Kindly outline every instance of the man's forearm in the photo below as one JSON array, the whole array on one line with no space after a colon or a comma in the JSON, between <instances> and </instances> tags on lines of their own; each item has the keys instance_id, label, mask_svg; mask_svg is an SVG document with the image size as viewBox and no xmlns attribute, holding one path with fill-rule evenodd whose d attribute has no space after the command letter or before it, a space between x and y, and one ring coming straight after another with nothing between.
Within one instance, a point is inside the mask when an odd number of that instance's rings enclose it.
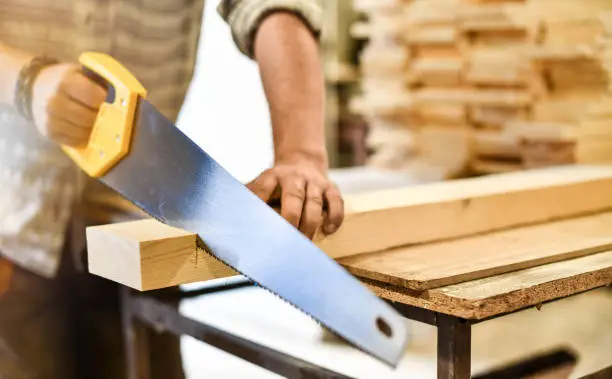
<instances>
[{"instance_id":1,"label":"man's forearm","mask_svg":"<svg viewBox=\"0 0 612 379\"><path fill-rule=\"evenodd\" d=\"M254 54L259 66L264 89L270 108L276 161L280 162L303 157L311 160L325 170L328 163L325 145L324 118L324 82L317 41L305 25L295 16L289 13L279 12L267 17L262 23L256 35Z\"/></svg>"},{"instance_id":2,"label":"man's forearm","mask_svg":"<svg viewBox=\"0 0 612 379\"><path fill-rule=\"evenodd\" d=\"M20 69L31 59L31 55L8 47L1 42L0 43L0 104L8 104L12 105L14 100L15 89Z\"/></svg>"}]
</instances>

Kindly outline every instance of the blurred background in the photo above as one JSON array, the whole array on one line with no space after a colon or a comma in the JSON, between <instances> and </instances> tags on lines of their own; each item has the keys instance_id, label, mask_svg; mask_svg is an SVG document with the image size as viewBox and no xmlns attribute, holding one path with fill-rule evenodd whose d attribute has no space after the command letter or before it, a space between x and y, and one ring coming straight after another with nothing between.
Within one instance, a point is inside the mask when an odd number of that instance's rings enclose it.
<instances>
[{"instance_id":1,"label":"blurred background","mask_svg":"<svg viewBox=\"0 0 612 379\"><path fill-rule=\"evenodd\" d=\"M612 163L612 0L324 0L325 26L321 44L327 84L327 141L334 177L344 192L519 170L570 163ZM214 11L218 1L207 2L196 76L177 124L240 180L248 181L271 164L273 155L269 117L256 65L242 56L233 45L229 30ZM435 378L435 329L411 322L411 346L399 370L393 372L365 356L327 338L320 328L307 318L266 293L235 293L185 301L181 309L188 315L322 364L338 358L346 368L365 378ZM612 300L608 292L598 290L588 296L565 300L546 307L551 313L530 310L474 327L473 367L477 370L567 343L584 357L574 375L603 366L612 354ZM238 378L278 378L272 374L185 337L183 343L185 365L191 377ZM554 318L554 307L580 307L574 318ZM235 310L250 308L248 316Z\"/></svg>"}]
</instances>

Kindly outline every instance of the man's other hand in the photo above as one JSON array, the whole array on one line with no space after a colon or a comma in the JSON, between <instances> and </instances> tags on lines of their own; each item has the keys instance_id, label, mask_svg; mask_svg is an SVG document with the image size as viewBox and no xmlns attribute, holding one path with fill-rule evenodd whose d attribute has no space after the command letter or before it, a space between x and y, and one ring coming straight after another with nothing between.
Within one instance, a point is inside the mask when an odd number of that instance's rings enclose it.
<instances>
[{"instance_id":1,"label":"man's other hand","mask_svg":"<svg viewBox=\"0 0 612 379\"><path fill-rule=\"evenodd\" d=\"M328 235L337 231L343 221L344 215L344 206L342 197L336 186L330 181L325 173L315 164L306 159L293 160L277 162L275 166L265 171L246 186L265 202L270 203L280 200L281 208L280 215L302 232L305 236L312 239L319 227L323 233Z\"/></svg>"},{"instance_id":2,"label":"man's other hand","mask_svg":"<svg viewBox=\"0 0 612 379\"><path fill-rule=\"evenodd\" d=\"M41 71L34 82L32 100L32 111L35 124L40 133L56 143L74 147L80 147L87 144L99 109L107 95L106 90L84 75L77 64L57 64L46 68Z\"/></svg>"}]
</instances>

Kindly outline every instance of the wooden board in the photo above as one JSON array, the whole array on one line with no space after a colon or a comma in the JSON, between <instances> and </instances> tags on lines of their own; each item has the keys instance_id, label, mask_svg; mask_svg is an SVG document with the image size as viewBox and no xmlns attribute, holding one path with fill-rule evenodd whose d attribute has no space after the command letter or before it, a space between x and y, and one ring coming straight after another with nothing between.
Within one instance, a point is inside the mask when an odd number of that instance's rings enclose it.
<instances>
[{"instance_id":1,"label":"wooden board","mask_svg":"<svg viewBox=\"0 0 612 379\"><path fill-rule=\"evenodd\" d=\"M509 173L518 171L523 169L524 167L520 160L507 160L485 159L475 159L470 162L470 168L471 172L477 175L497 174L502 173Z\"/></svg>"},{"instance_id":2,"label":"wooden board","mask_svg":"<svg viewBox=\"0 0 612 379\"><path fill-rule=\"evenodd\" d=\"M131 287L143 291L230 276L236 273L205 253L194 248L195 242L193 234L173 228L154 220L141 220L130 222L92 227L88 228L89 267L92 273ZM607 271L600 273L596 283L606 280L611 281L612 251L604 254L596 254L586 257L529 269L433 290L417 292L376 281L376 287L380 291L387 291L385 297L410 304L428 307L432 301L442 312L450 306L455 307L461 306L458 312L487 311L487 307L497 309L490 304L478 305L500 294L507 294L512 298L516 297L515 290L523 291L518 298L524 297L532 302L538 300L525 292L527 287L546 283L545 288L551 288L557 293L564 289L559 283L547 283L552 280L563 279L569 280L574 276L580 276L605 269L602 265L607 262L608 266ZM510 301L502 299L499 305L503 307L514 306ZM584 283L581 281L569 282L572 289ZM547 291L541 290L538 295L550 295ZM371 279L363 278L364 283L373 283ZM455 298L448 299L447 293ZM466 313L458 313L462 318ZM480 259L476 264L487 260ZM388 288L394 288L391 293Z\"/></svg>"},{"instance_id":3,"label":"wooden board","mask_svg":"<svg viewBox=\"0 0 612 379\"><path fill-rule=\"evenodd\" d=\"M355 275L414 290L424 290L449 285L581 256L612 249L612 212L501 231L453 240L399 248L340 259L339 262Z\"/></svg>"},{"instance_id":4,"label":"wooden board","mask_svg":"<svg viewBox=\"0 0 612 379\"><path fill-rule=\"evenodd\" d=\"M398 189L375 191L345 197L345 219L340 229L331 236L316 235L315 241L328 255L337 258L387 249L399 246L440 240L565 217L612 208L612 167L584 166L567 166L492 175L483 177L439 182Z\"/></svg>"},{"instance_id":5,"label":"wooden board","mask_svg":"<svg viewBox=\"0 0 612 379\"><path fill-rule=\"evenodd\" d=\"M467 319L479 320L541 304L545 302L569 296L596 288L612 284L612 250L579 258L549 264L463 283L420 292L411 291L369 280L364 279L364 283L377 295L392 301L419 307Z\"/></svg>"},{"instance_id":6,"label":"wooden board","mask_svg":"<svg viewBox=\"0 0 612 379\"><path fill-rule=\"evenodd\" d=\"M513 136L506 133L502 133L495 131L477 131L473 137L473 150L475 155L482 157L506 158L511 159L520 157L520 153L518 140Z\"/></svg>"},{"instance_id":7,"label":"wooden board","mask_svg":"<svg viewBox=\"0 0 612 379\"><path fill-rule=\"evenodd\" d=\"M196 235L161 223L152 219L135 221L91 227L87 228L87 242L89 271L93 274L106 278L141 291L163 288L193 282L236 275L235 271L196 247Z\"/></svg>"}]
</instances>

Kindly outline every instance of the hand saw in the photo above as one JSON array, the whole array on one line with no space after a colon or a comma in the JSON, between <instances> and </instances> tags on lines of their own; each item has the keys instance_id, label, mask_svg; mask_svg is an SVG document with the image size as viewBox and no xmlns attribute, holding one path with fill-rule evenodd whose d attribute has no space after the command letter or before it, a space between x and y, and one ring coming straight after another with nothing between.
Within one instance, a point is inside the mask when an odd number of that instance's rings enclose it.
<instances>
[{"instance_id":1,"label":"hand saw","mask_svg":"<svg viewBox=\"0 0 612 379\"><path fill-rule=\"evenodd\" d=\"M100 109L88 145L81 148L61 147L83 171L107 185L159 221L197 234L206 252L294 306L362 351L392 366L396 366L403 354L407 339L407 329L403 318L388 304L376 296L275 211L232 176L166 118L146 99L147 91L127 69L108 55L88 52L82 54L79 59L86 72L108 85L109 96Z\"/></svg>"}]
</instances>

